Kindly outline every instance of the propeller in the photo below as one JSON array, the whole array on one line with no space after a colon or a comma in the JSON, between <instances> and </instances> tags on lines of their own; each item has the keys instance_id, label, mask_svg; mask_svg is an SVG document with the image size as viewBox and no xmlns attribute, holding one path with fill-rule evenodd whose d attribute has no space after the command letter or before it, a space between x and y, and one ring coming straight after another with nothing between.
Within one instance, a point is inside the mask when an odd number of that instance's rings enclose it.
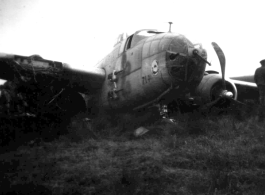
<instances>
[{"instance_id":1,"label":"propeller","mask_svg":"<svg viewBox=\"0 0 265 195\"><path fill-rule=\"evenodd\" d=\"M219 47L217 43L213 42L212 41L212 45L219 59L221 68L222 76L222 80L223 90L226 90L225 79L225 71L226 61L225 56L221 48Z\"/></svg>"},{"instance_id":2,"label":"propeller","mask_svg":"<svg viewBox=\"0 0 265 195\"><path fill-rule=\"evenodd\" d=\"M202 109L206 108L210 109L213 107L219 107L223 108L227 107L224 105L229 103L230 107L237 108L237 110L241 110L245 107L246 109L247 105L243 103L238 101L233 98L234 94L226 89L225 72L226 61L224 53L217 43L213 42L212 41L212 45L219 59L220 64L221 68L222 78L222 87L221 91L217 88L212 90L216 90L214 92L215 95L216 93L217 97L214 101L210 102L203 107Z\"/></svg>"}]
</instances>

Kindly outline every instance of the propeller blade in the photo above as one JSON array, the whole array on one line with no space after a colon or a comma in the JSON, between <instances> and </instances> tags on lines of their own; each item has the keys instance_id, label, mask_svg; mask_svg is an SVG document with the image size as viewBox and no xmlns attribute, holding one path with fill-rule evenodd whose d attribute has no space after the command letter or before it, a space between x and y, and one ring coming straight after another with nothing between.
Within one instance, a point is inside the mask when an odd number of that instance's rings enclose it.
<instances>
[{"instance_id":1,"label":"propeller blade","mask_svg":"<svg viewBox=\"0 0 265 195\"><path fill-rule=\"evenodd\" d=\"M223 89L226 90L225 81L225 71L226 61L225 56L222 50L218 45L217 43L213 42L212 41L212 45L219 59L221 68L222 75L222 79Z\"/></svg>"},{"instance_id":2,"label":"propeller blade","mask_svg":"<svg viewBox=\"0 0 265 195\"><path fill-rule=\"evenodd\" d=\"M216 114L220 113L224 111L228 112L232 114L233 113L239 115L243 114L243 112L247 113L250 109L251 111L251 107L239 101L233 99L233 98L224 97L220 97L215 100L199 107L199 111L203 113L212 113L210 114L216 113Z\"/></svg>"}]
</instances>

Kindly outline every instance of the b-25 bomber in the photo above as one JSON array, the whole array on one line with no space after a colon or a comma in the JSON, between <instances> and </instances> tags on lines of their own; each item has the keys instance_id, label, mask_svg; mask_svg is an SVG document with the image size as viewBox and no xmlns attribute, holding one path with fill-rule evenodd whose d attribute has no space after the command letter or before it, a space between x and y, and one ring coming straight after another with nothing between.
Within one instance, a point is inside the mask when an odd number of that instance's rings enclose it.
<instances>
[{"instance_id":1,"label":"b-25 bomber","mask_svg":"<svg viewBox=\"0 0 265 195\"><path fill-rule=\"evenodd\" d=\"M194 44L183 35L170 32L162 32L152 29L142 29L127 37L123 34L119 36L112 52L110 53L95 66L91 67L88 61L89 69L79 69L65 63L44 59L38 55L24 56L0 53L0 78L18 83L29 96L36 100L36 110L39 112L48 112L51 107L65 113L74 113L87 110L93 112L103 110L111 110L119 112L121 110L137 110L149 107L155 106L159 109L163 116L167 116L168 112L167 106L177 100L185 102L185 105L202 105L213 102L219 98L227 98L233 100L237 100L237 89L234 83L230 80L225 79L225 57L220 47L214 41L212 44L220 61L222 73L221 75L214 71L206 71L206 66L211 64L207 61L207 51L199 44ZM38 95L35 95L34 89L39 89Z\"/></svg>"}]
</instances>

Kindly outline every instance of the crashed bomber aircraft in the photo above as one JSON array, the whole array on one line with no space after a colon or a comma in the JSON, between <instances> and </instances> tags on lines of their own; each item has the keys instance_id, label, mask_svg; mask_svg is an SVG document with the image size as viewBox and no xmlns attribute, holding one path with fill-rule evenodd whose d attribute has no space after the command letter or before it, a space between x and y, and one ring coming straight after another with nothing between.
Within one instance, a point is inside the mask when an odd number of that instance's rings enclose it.
<instances>
[{"instance_id":1,"label":"crashed bomber aircraft","mask_svg":"<svg viewBox=\"0 0 265 195\"><path fill-rule=\"evenodd\" d=\"M135 110L159 104L158 108L164 108L171 102L177 99L184 101L188 104L197 104L202 105L214 101L219 97L223 97L233 99L237 99L237 89L232 81L224 79L225 71L225 58L223 53L219 46L215 43L212 44L219 58L222 71L222 77L215 71L205 71L207 60L207 54L200 44L194 44L182 35L169 32L160 32L150 29L145 29L137 31L129 37L119 36L118 40L112 52L108 55L90 71L80 70L63 63L44 59L39 56L35 55L27 57L18 55L4 54L0 54L0 68L1 66L0 78L13 81L22 86L25 93L34 93L26 90L32 86L38 89L41 95L34 97L38 103L38 112L45 110L55 104L59 110L71 113L85 110L87 105L90 110L108 110L131 109ZM82 94L87 94L89 98L86 102Z\"/></svg>"}]
</instances>

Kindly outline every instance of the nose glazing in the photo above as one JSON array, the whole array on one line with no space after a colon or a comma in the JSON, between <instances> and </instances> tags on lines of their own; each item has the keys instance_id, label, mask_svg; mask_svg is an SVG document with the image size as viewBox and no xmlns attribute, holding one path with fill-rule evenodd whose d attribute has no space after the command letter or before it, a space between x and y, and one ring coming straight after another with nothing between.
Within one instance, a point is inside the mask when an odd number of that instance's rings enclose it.
<instances>
[{"instance_id":1,"label":"nose glazing","mask_svg":"<svg viewBox=\"0 0 265 195\"><path fill-rule=\"evenodd\" d=\"M169 52L167 54L168 58L167 59L167 65L168 71L170 75L172 78L174 84L177 85L181 83L186 83L187 86L192 87L192 88L197 86L200 82L203 76L203 75L205 68L206 63L199 57L196 56L197 51L201 56L205 56L206 54L205 50L198 50L194 48L193 47L190 51L189 48L187 53Z\"/></svg>"}]
</instances>

